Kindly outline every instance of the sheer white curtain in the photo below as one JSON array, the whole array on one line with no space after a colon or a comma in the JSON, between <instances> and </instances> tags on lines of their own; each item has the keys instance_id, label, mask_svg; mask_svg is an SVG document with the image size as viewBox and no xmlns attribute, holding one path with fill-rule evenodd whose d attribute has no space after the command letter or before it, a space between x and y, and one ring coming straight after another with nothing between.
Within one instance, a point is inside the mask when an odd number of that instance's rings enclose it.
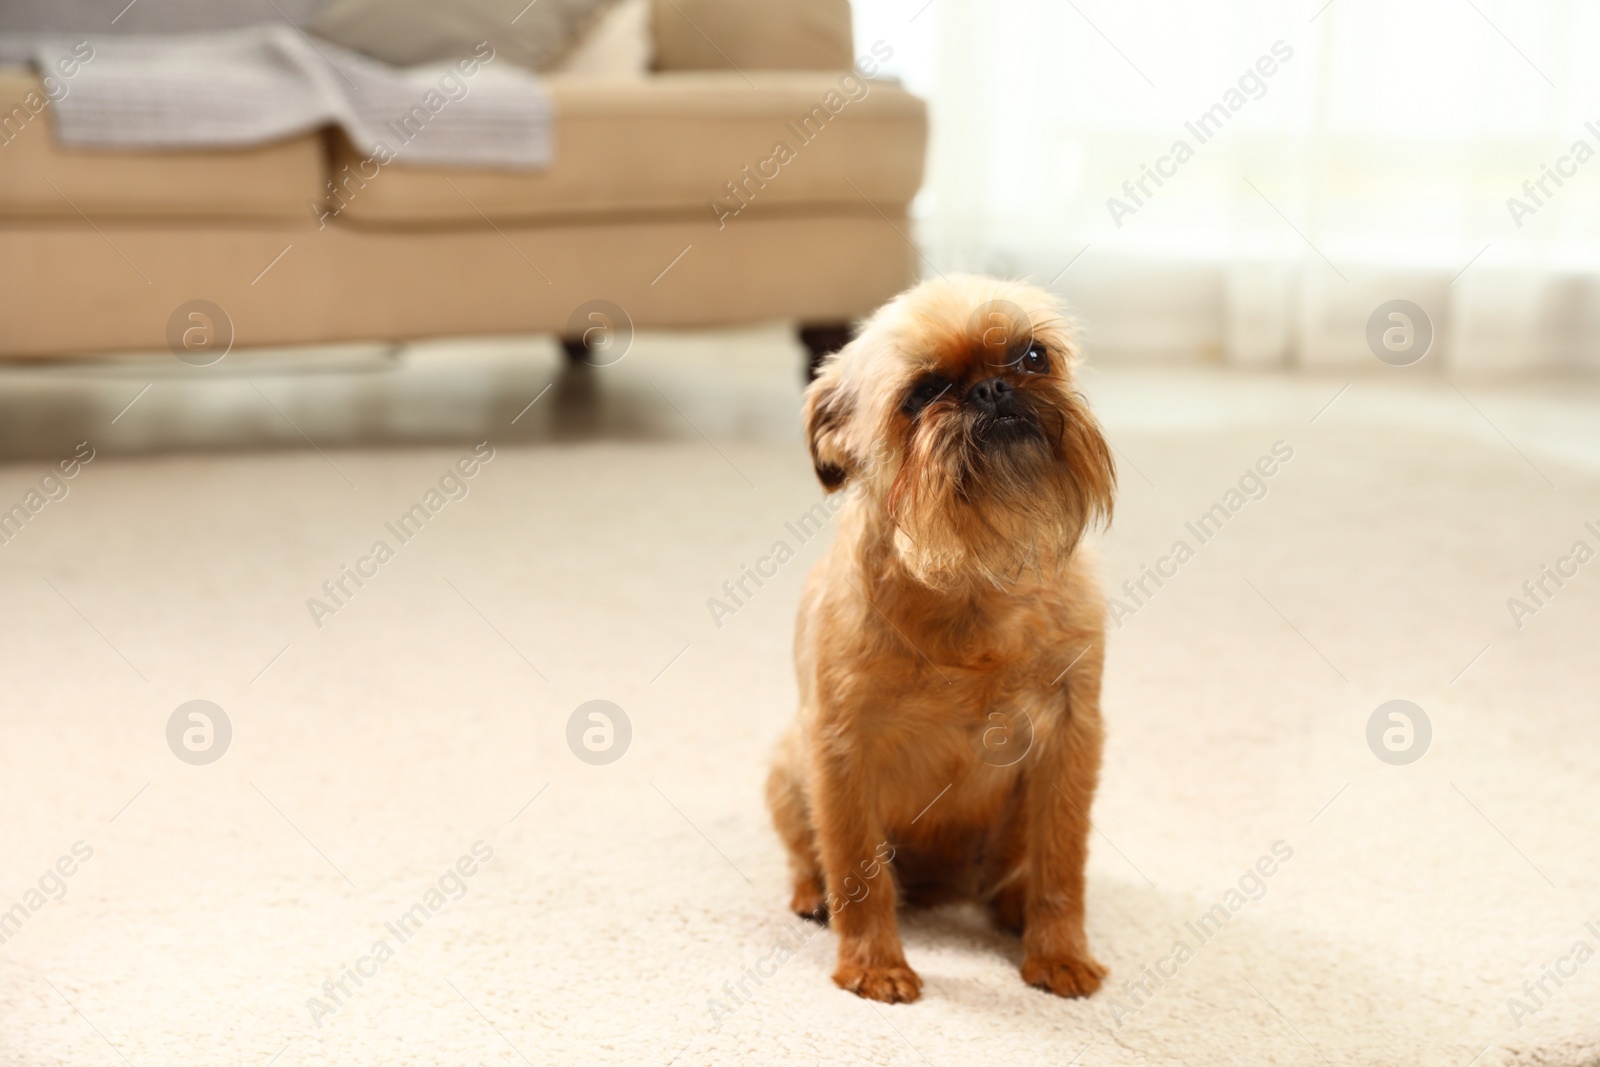
<instances>
[{"instance_id":1,"label":"sheer white curtain","mask_svg":"<svg viewBox=\"0 0 1600 1067\"><path fill-rule=\"evenodd\" d=\"M1308 0L1303 4L1239 0L855 0L859 48L881 39L895 49L889 70L930 101L933 133L927 186L916 207L919 241L936 267L1027 275L1062 292L1078 307L1102 356L1323 367L1372 362L1365 331L1374 309L1392 299L1410 299L1428 314L1436 334L1428 364L1451 372L1600 367L1600 5L1584 0Z\"/></svg>"}]
</instances>

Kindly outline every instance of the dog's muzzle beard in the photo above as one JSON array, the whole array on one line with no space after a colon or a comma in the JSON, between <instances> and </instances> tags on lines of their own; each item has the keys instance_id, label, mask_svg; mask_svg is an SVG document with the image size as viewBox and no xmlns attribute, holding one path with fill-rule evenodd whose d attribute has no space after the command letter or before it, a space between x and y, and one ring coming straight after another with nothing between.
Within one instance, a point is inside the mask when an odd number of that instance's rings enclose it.
<instances>
[{"instance_id":1,"label":"dog's muzzle beard","mask_svg":"<svg viewBox=\"0 0 1600 1067\"><path fill-rule=\"evenodd\" d=\"M1031 443L1041 446L1048 445L1048 439L1041 425L1039 416L1029 398L1004 379L996 377L979 382L970 389L964 405L968 412L971 439L986 452L1009 447L1021 443Z\"/></svg>"},{"instance_id":2,"label":"dog's muzzle beard","mask_svg":"<svg viewBox=\"0 0 1600 1067\"><path fill-rule=\"evenodd\" d=\"M1009 587L1030 572L1041 574L1062 562L1076 545L1087 518L1083 491L1074 480L1071 457L1066 450L1066 414L1010 388L987 401L983 397L937 413L913 427L904 450L904 461L888 497L889 513L895 527L895 547L903 563L920 582L936 588L951 588L975 582Z\"/></svg>"}]
</instances>

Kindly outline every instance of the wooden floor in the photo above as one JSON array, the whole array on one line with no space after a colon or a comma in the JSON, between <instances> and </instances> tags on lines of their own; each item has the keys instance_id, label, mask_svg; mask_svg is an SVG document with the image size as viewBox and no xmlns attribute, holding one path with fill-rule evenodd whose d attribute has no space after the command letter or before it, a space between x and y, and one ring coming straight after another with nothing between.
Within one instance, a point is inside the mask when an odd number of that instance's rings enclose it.
<instances>
[{"instance_id":1,"label":"wooden floor","mask_svg":"<svg viewBox=\"0 0 1600 1067\"><path fill-rule=\"evenodd\" d=\"M481 439L492 426L496 439L514 443L591 437L613 439L697 439L702 435L740 439L798 440L797 413L806 365L804 351L789 327L775 325L735 331L648 334L637 337L624 356L603 367L573 364L552 337L523 337L232 352L212 367L192 367L164 352L71 360L0 364L0 461L56 458L86 439L99 451L111 454L405 446Z\"/></svg>"},{"instance_id":2,"label":"wooden floor","mask_svg":"<svg viewBox=\"0 0 1600 1067\"><path fill-rule=\"evenodd\" d=\"M34 363L0 363L0 462L58 459L84 440L104 454L375 448L476 441L490 435L508 443L590 439L796 442L806 357L790 326L774 324L741 330L638 334L622 357L603 367L576 367L553 338L538 336L233 352L211 367L191 367L165 352ZM1540 454L1600 465L1600 380L1572 378L1454 381L1432 368L1373 368L1355 377L1277 372L1249 372L1193 365L1167 367L1091 365L1082 374L1090 398L1116 442L1121 432L1245 424L1300 412L1306 421L1352 417L1408 429L1429 427L1524 451L1535 464ZM1138 455L1121 448L1123 478L1138 477Z\"/></svg>"}]
</instances>

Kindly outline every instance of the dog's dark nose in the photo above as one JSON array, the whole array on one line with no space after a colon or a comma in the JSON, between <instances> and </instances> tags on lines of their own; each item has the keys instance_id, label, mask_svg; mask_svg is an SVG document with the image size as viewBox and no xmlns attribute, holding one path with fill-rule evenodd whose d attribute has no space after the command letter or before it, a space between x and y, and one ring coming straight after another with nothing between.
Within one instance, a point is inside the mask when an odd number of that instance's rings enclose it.
<instances>
[{"instance_id":1,"label":"dog's dark nose","mask_svg":"<svg viewBox=\"0 0 1600 1067\"><path fill-rule=\"evenodd\" d=\"M998 409L1012 391L1011 384L999 377L994 377L979 382L971 388L968 394L972 402L982 409L992 412Z\"/></svg>"}]
</instances>

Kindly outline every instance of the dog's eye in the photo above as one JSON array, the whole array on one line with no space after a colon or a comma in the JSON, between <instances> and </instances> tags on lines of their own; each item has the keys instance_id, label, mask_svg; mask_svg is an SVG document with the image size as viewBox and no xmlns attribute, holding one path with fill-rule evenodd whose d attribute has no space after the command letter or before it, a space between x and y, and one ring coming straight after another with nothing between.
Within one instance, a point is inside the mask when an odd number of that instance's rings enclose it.
<instances>
[{"instance_id":1,"label":"dog's eye","mask_svg":"<svg viewBox=\"0 0 1600 1067\"><path fill-rule=\"evenodd\" d=\"M1048 373L1050 369L1050 362L1047 350L1042 344L1036 341L1032 343L1019 360L1019 366L1024 373Z\"/></svg>"},{"instance_id":2,"label":"dog's eye","mask_svg":"<svg viewBox=\"0 0 1600 1067\"><path fill-rule=\"evenodd\" d=\"M919 380L909 391L903 404L904 413L914 415L946 393L951 387L951 383L946 379L935 375Z\"/></svg>"}]
</instances>

